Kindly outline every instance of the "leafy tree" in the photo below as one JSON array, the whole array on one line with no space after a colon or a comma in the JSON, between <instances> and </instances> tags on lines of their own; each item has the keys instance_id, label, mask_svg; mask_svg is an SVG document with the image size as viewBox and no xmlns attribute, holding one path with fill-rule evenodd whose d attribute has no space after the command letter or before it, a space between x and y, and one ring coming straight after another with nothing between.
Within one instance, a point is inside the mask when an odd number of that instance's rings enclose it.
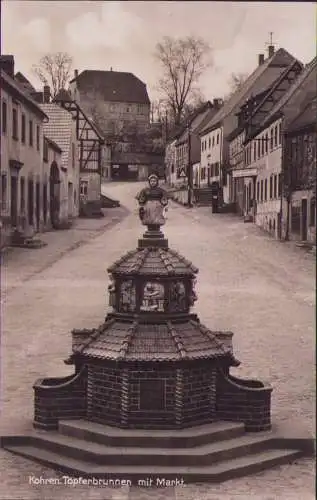
<instances>
[{"instance_id":1,"label":"leafy tree","mask_svg":"<svg viewBox=\"0 0 317 500\"><path fill-rule=\"evenodd\" d=\"M73 59L67 52L58 52L56 53L50 53L43 56L37 65L34 65L32 69L34 73L44 85L50 85L53 99L61 89L65 89L67 83L70 79Z\"/></svg>"},{"instance_id":2,"label":"leafy tree","mask_svg":"<svg viewBox=\"0 0 317 500\"><path fill-rule=\"evenodd\" d=\"M196 96L198 89L196 86L201 76L211 64L210 55L211 50L208 44L202 38L191 36L176 39L171 37L164 37L163 41L157 44L155 55L156 60L160 63L162 70L162 75L158 85L158 89L164 97L165 105L171 113L174 124L178 126L181 122L186 108Z\"/></svg>"}]
</instances>

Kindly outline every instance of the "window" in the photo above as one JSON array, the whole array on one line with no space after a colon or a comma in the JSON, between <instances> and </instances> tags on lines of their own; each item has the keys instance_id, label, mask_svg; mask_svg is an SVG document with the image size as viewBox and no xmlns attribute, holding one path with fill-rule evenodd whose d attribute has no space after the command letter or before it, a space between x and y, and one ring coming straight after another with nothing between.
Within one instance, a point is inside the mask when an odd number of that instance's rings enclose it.
<instances>
[{"instance_id":1,"label":"window","mask_svg":"<svg viewBox=\"0 0 317 500\"><path fill-rule=\"evenodd\" d=\"M36 147L39 152L40 149L40 128L38 124L36 127Z\"/></svg>"},{"instance_id":2,"label":"window","mask_svg":"<svg viewBox=\"0 0 317 500\"><path fill-rule=\"evenodd\" d=\"M76 144L72 143L72 153L71 151L72 157L72 168L75 168L75 145Z\"/></svg>"},{"instance_id":3,"label":"window","mask_svg":"<svg viewBox=\"0 0 317 500\"><path fill-rule=\"evenodd\" d=\"M269 196L271 200L273 197L273 177L271 174L270 178L269 187Z\"/></svg>"},{"instance_id":4,"label":"window","mask_svg":"<svg viewBox=\"0 0 317 500\"><path fill-rule=\"evenodd\" d=\"M282 190L281 191L282 186L281 183L282 179L281 174L278 174L278 184L277 182L278 186L277 191L278 191L277 194L278 198L281 194Z\"/></svg>"},{"instance_id":5,"label":"window","mask_svg":"<svg viewBox=\"0 0 317 500\"><path fill-rule=\"evenodd\" d=\"M211 146L211 138L209 136L209 150Z\"/></svg>"},{"instance_id":6,"label":"window","mask_svg":"<svg viewBox=\"0 0 317 500\"><path fill-rule=\"evenodd\" d=\"M21 140L24 145L26 141L26 119L25 114L22 114L21 117Z\"/></svg>"},{"instance_id":7,"label":"window","mask_svg":"<svg viewBox=\"0 0 317 500\"><path fill-rule=\"evenodd\" d=\"M276 199L277 197L277 175L274 175L273 182L274 180L273 185L274 183L273 188L273 198Z\"/></svg>"},{"instance_id":8,"label":"window","mask_svg":"<svg viewBox=\"0 0 317 500\"><path fill-rule=\"evenodd\" d=\"M257 154L258 159L260 158L261 154L261 143L260 139L257 139L258 151L258 156Z\"/></svg>"},{"instance_id":9,"label":"window","mask_svg":"<svg viewBox=\"0 0 317 500\"><path fill-rule=\"evenodd\" d=\"M274 128L274 147L277 147L278 143L278 128L276 125Z\"/></svg>"},{"instance_id":10,"label":"window","mask_svg":"<svg viewBox=\"0 0 317 500\"><path fill-rule=\"evenodd\" d=\"M261 155L264 156L264 151L265 153L264 148L265 140L264 135L261 139Z\"/></svg>"},{"instance_id":11,"label":"window","mask_svg":"<svg viewBox=\"0 0 317 500\"><path fill-rule=\"evenodd\" d=\"M33 147L33 124L32 120L29 120L29 146Z\"/></svg>"},{"instance_id":12,"label":"window","mask_svg":"<svg viewBox=\"0 0 317 500\"><path fill-rule=\"evenodd\" d=\"M219 132L217 135L217 144L219 144Z\"/></svg>"},{"instance_id":13,"label":"window","mask_svg":"<svg viewBox=\"0 0 317 500\"><path fill-rule=\"evenodd\" d=\"M7 105L6 101L2 101L2 133L5 134L6 134L7 130Z\"/></svg>"},{"instance_id":14,"label":"window","mask_svg":"<svg viewBox=\"0 0 317 500\"><path fill-rule=\"evenodd\" d=\"M281 145L282 141L281 125L281 123L279 123L278 128L278 144Z\"/></svg>"},{"instance_id":15,"label":"window","mask_svg":"<svg viewBox=\"0 0 317 500\"><path fill-rule=\"evenodd\" d=\"M20 179L20 211L22 214L25 210L25 179L26 178L22 177Z\"/></svg>"},{"instance_id":16,"label":"window","mask_svg":"<svg viewBox=\"0 0 317 500\"><path fill-rule=\"evenodd\" d=\"M265 154L269 153L268 152L268 142L269 138L268 137L268 133L266 133L265 138Z\"/></svg>"},{"instance_id":17,"label":"window","mask_svg":"<svg viewBox=\"0 0 317 500\"><path fill-rule=\"evenodd\" d=\"M88 181L81 181L80 186L80 195L86 196L88 193Z\"/></svg>"},{"instance_id":18,"label":"window","mask_svg":"<svg viewBox=\"0 0 317 500\"><path fill-rule=\"evenodd\" d=\"M204 151L203 146L204 146L204 142L202 140L201 145L201 151L203 152Z\"/></svg>"},{"instance_id":19,"label":"window","mask_svg":"<svg viewBox=\"0 0 317 500\"><path fill-rule=\"evenodd\" d=\"M7 204L7 176L6 174L2 174L1 177L1 205L3 209L5 209Z\"/></svg>"},{"instance_id":20,"label":"window","mask_svg":"<svg viewBox=\"0 0 317 500\"><path fill-rule=\"evenodd\" d=\"M256 193L256 197L257 201L259 201L260 189L260 184L258 180L257 182Z\"/></svg>"},{"instance_id":21,"label":"window","mask_svg":"<svg viewBox=\"0 0 317 500\"><path fill-rule=\"evenodd\" d=\"M18 109L14 108L12 110L12 138L16 140L18 140L18 117L17 110Z\"/></svg>"},{"instance_id":22,"label":"window","mask_svg":"<svg viewBox=\"0 0 317 500\"><path fill-rule=\"evenodd\" d=\"M219 176L220 173L219 168L219 163L218 161L215 165L215 176Z\"/></svg>"},{"instance_id":23,"label":"window","mask_svg":"<svg viewBox=\"0 0 317 500\"><path fill-rule=\"evenodd\" d=\"M213 136L212 139L212 145L214 148L215 142L215 136Z\"/></svg>"},{"instance_id":24,"label":"window","mask_svg":"<svg viewBox=\"0 0 317 500\"><path fill-rule=\"evenodd\" d=\"M44 162L48 162L48 143L46 138L44 136L43 143L43 160Z\"/></svg>"},{"instance_id":25,"label":"window","mask_svg":"<svg viewBox=\"0 0 317 500\"><path fill-rule=\"evenodd\" d=\"M315 226L316 224L316 199L314 198L312 198L310 202L310 214L309 225L311 226Z\"/></svg>"},{"instance_id":26,"label":"window","mask_svg":"<svg viewBox=\"0 0 317 500\"><path fill-rule=\"evenodd\" d=\"M127 106L126 109L127 112L130 112L131 111L131 107L129 106Z\"/></svg>"},{"instance_id":27,"label":"window","mask_svg":"<svg viewBox=\"0 0 317 500\"><path fill-rule=\"evenodd\" d=\"M261 180L261 187L260 200L262 203L263 199L263 180Z\"/></svg>"},{"instance_id":28,"label":"window","mask_svg":"<svg viewBox=\"0 0 317 500\"><path fill-rule=\"evenodd\" d=\"M256 158L256 142L253 142L254 154L253 159L255 162Z\"/></svg>"},{"instance_id":29,"label":"window","mask_svg":"<svg viewBox=\"0 0 317 500\"><path fill-rule=\"evenodd\" d=\"M265 179L264 184L264 201L267 201L267 179Z\"/></svg>"},{"instance_id":30,"label":"window","mask_svg":"<svg viewBox=\"0 0 317 500\"><path fill-rule=\"evenodd\" d=\"M270 149L272 152L273 146L273 128L271 128L270 131Z\"/></svg>"}]
</instances>

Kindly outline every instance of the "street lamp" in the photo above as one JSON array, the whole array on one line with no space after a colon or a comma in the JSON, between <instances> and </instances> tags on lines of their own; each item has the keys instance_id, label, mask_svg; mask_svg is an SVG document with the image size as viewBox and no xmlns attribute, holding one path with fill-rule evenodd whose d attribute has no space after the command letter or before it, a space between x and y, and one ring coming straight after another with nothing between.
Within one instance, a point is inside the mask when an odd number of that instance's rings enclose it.
<instances>
[{"instance_id":1,"label":"street lamp","mask_svg":"<svg viewBox=\"0 0 317 500\"><path fill-rule=\"evenodd\" d=\"M188 138L188 164L187 169L188 189L188 208L192 208L193 206L192 199L193 183L193 179L191 165L191 130L189 125L187 126Z\"/></svg>"}]
</instances>

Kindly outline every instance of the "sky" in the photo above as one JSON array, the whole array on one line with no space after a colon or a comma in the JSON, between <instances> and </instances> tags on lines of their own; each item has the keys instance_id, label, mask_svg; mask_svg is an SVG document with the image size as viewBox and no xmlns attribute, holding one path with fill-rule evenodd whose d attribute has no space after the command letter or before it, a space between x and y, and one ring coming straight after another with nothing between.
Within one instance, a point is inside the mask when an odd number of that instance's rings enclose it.
<instances>
[{"instance_id":1,"label":"sky","mask_svg":"<svg viewBox=\"0 0 317 500\"><path fill-rule=\"evenodd\" d=\"M314 2L225 2L207 1L203 2L161 1L144 2L136 1L55 1L1 0L2 54L11 54L15 56L16 71L21 71L39 89L41 84L32 73L32 68L46 52L68 52L74 59L74 69L81 71L89 69L124 71L133 73L147 84L150 99L157 99L159 95L156 89L161 72L160 66L153 56L156 44L165 36L182 37L189 35L201 36L212 47L212 64L200 80L200 87L206 99L221 97L228 93L231 73L251 73L256 67L259 53L267 53L269 33L273 31L273 43L277 48L282 47L304 63L309 62L316 54L316 7Z\"/></svg>"}]
</instances>

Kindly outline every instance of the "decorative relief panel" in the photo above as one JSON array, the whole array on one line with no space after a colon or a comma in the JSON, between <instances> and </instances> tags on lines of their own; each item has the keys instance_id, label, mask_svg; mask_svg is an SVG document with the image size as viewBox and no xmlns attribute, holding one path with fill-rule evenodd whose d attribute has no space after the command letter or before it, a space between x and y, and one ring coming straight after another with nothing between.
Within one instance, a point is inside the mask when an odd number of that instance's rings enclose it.
<instances>
[{"instance_id":1,"label":"decorative relief panel","mask_svg":"<svg viewBox=\"0 0 317 500\"><path fill-rule=\"evenodd\" d=\"M171 312L182 312L186 311L187 304L186 303L186 290L185 285L183 282L179 281L177 282L171 283L170 292L169 304L169 308Z\"/></svg>"},{"instance_id":2,"label":"decorative relief panel","mask_svg":"<svg viewBox=\"0 0 317 500\"><path fill-rule=\"evenodd\" d=\"M197 295L195 289L195 288L197 281L198 280L194 279L192 281L192 286L191 291L189 297L189 305L192 307L197 300Z\"/></svg>"},{"instance_id":3,"label":"decorative relief panel","mask_svg":"<svg viewBox=\"0 0 317 500\"><path fill-rule=\"evenodd\" d=\"M144 284L143 290L142 301L140 310L143 311L160 312L164 312L164 300L165 292L164 287L161 283L153 282L148 282Z\"/></svg>"},{"instance_id":4,"label":"decorative relief panel","mask_svg":"<svg viewBox=\"0 0 317 500\"><path fill-rule=\"evenodd\" d=\"M135 286L133 282L133 280L128 280L123 282L122 281L120 288L120 310L123 312L134 312L136 308L136 291Z\"/></svg>"},{"instance_id":5,"label":"decorative relief panel","mask_svg":"<svg viewBox=\"0 0 317 500\"><path fill-rule=\"evenodd\" d=\"M116 307L116 289L115 282L112 276L110 276L110 282L108 286L109 300L109 306L110 306L114 308Z\"/></svg>"}]
</instances>

